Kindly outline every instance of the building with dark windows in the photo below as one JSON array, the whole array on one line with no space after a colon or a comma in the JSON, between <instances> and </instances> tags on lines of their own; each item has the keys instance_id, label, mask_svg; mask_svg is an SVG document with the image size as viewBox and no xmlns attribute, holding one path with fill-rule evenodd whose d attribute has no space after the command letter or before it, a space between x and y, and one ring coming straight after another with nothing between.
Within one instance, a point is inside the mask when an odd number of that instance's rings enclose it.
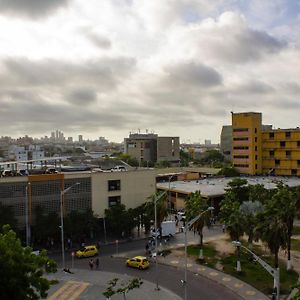
<instances>
[{"instance_id":1,"label":"building with dark windows","mask_svg":"<svg viewBox=\"0 0 300 300\"><path fill-rule=\"evenodd\" d=\"M180 150L179 137L160 137L156 134L151 133L141 134L139 133L129 134L129 137L124 139L124 152L132 157L137 159L140 164L141 165L148 162L154 162L167 161L173 165L179 164L180 158Z\"/></svg>"},{"instance_id":2,"label":"building with dark windows","mask_svg":"<svg viewBox=\"0 0 300 300\"><path fill-rule=\"evenodd\" d=\"M290 129L272 129L272 125L262 125L262 113L247 112L245 113L232 113L232 158L233 164L241 173L254 175L259 174L294 176L300 176L300 131L299 127Z\"/></svg>"},{"instance_id":3,"label":"building with dark windows","mask_svg":"<svg viewBox=\"0 0 300 300\"><path fill-rule=\"evenodd\" d=\"M98 217L104 217L104 210L120 202L125 205L127 209L136 207L147 201L147 198L156 191L156 175L155 170L147 169L144 170L136 170L121 172L73 172L54 174L46 174L15 177L4 177L0 178L0 203L4 205L12 207L20 227L25 225L26 202L28 204L29 220L30 224L33 224L35 217L35 211L38 206L42 208L46 213L53 212L60 214L61 192L74 184L74 187L67 192L63 194L63 201L64 213L67 214L73 211L84 211L91 208Z\"/></svg>"}]
</instances>

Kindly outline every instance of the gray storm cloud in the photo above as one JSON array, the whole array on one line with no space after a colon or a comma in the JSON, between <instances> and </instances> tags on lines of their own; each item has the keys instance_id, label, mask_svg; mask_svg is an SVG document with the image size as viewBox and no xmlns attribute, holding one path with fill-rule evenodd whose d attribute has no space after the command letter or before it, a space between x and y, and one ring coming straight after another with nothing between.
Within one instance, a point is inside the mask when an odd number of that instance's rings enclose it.
<instances>
[{"instance_id":1,"label":"gray storm cloud","mask_svg":"<svg viewBox=\"0 0 300 300\"><path fill-rule=\"evenodd\" d=\"M29 17L32 18L39 18L52 13L57 9L61 7L65 7L72 0L0 0L0 13L7 13L12 15Z\"/></svg>"}]
</instances>

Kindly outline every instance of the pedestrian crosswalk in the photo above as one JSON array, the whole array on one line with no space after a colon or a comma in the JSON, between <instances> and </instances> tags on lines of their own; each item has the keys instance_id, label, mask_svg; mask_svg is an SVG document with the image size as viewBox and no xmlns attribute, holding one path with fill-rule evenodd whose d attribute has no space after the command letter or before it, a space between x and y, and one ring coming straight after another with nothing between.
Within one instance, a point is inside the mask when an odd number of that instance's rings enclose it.
<instances>
[{"instance_id":1,"label":"pedestrian crosswalk","mask_svg":"<svg viewBox=\"0 0 300 300\"><path fill-rule=\"evenodd\" d=\"M66 283L50 296L46 299L51 300L74 300L78 298L84 291L89 285L89 283L76 281L67 281Z\"/></svg>"}]
</instances>

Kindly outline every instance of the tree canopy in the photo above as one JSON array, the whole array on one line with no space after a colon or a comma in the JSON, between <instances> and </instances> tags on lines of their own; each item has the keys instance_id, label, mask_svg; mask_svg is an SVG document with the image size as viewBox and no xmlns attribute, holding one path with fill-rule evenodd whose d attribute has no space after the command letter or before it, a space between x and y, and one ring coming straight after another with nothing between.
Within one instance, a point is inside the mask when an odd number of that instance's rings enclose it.
<instances>
[{"instance_id":1,"label":"tree canopy","mask_svg":"<svg viewBox=\"0 0 300 300\"><path fill-rule=\"evenodd\" d=\"M2 231L3 231L0 235L0 276L1 280L0 291L1 299L6 300L10 299L19 300L36 300L47 297L47 292L54 281L50 281L42 276L46 273L52 273L56 272L56 263L47 257L45 250L38 255L33 254L30 247L23 248L20 240L16 237L16 233L7 225L4 225Z\"/></svg>"}]
</instances>

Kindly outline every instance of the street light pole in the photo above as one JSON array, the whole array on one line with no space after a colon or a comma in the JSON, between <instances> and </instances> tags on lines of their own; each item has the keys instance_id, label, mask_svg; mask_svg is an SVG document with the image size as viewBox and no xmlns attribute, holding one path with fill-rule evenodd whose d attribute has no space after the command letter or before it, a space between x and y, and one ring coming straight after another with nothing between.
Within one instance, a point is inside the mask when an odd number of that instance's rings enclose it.
<instances>
[{"instance_id":1,"label":"street light pole","mask_svg":"<svg viewBox=\"0 0 300 300\"><path fill-rule=\"evenodd\" d=\"M171 207L171 190L170 192L171 186L170 187L171 182L171 179L176 175L171 175L170 177L169 175L168 184L168 211Z\"/></svg>"},{"instance_id":2,"label":"street light pole","mask_svg":"<svg viewBox=\"0 0 300 300\"><path fill-rule=\"evenodd\" d=\"M242 245L240 241L232 241L232 244L236 246L236 247L240 247L243 248L252 255L259 264L273 277L274 281L274 287L276 290L276 300L279 300L280 298L280 272L279 268L276 269L271 267L271 266L264 261L258 256L256 254L246 247Z\"/></svg>"},{"instance_id":3,"label":"street light pole","mask_svg":"<svg viewBox=\"0 0 300 300\"><path fill-rule=\"evenodd\" d=\"M63 202L64 194L68 192L70 190L75 186L81 184L77 182L69 187L61 191L60 196L60 209L61 229L61 236L62 254L62 268L65 269L65 255L64 250L65 252L64 245L64 228L63 211Z\"/></svg>"},{"instance_id":4,"label":"street light pole","mask_svg":"<svg viewBox=\"0 0 300 300\"><path fill-rule=\"evenodd\" d=\"M205 211L201 212L198 216L195 217L186 224L184 228L185 240L185 265L184 280L183 285L184 283L184 300L188 299L187 298L187 232L190 227L202 217L206 212L214 210L214 207L208 207Z\"/></svg>"},{"instance_id":5,"label":"street light pole","mask_svg":"<svg viewBox=\"0 0 300 300\"><path fill-rule=\"evenodd\" d=\"M154 215L155 219L154 221L155 239L155 270L156 286L155 290L160 290L158 283L158 272L157 255L157 201L161 199L165 194L166 196L166 192L164 192L157 196L155 196L154 203Z\"/></svg>"}]
</instances>

